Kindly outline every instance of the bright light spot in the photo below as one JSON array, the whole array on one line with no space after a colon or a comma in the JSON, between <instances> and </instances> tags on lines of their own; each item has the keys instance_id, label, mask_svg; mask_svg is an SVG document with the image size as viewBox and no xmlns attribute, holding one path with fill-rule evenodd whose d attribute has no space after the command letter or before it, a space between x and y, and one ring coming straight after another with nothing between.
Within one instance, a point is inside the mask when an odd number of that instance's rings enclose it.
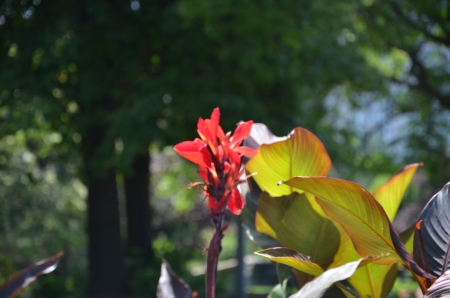
<instances>
[{"instance_id":1,"label":"bright light spot","mask_svg":"<svg viewBox=\"0 0 450 298\"><path fill-rule=\"evenodd\" d=\"M167 125L167 121L164 119L158 119L157 121L157 125L160 129L164 129Z\"/></svg>"},{"instance_id":2,"label":"bright light spot","mask_svg":"<svg viewBox=\"0 0 450 298\"><path fill-rule=\"evenodd\" d=\"M132 1L131 4L131 9L134 11L136 11L140 9L140 3L137 1Z\"/></svg>"},{"instance_id":3,"label":"bright light spot","mask_svg":"<svg viewBox=\"0 0 450 298\"><path fill-rule=\"evenodd\" d=\"M18 48L17 44L13 43L13 45L12 43L9 49L8 54L9 57L13 57L16 56L18 49Z\"/></svg>"},{"instance_id":4,"label":"bright light spot","mask_svg":"<svg viewBox=\"0 0 450 298\"><path fill-rule=\"evenodd\" d=\"M21 95L21 90L19 89L15 89L13 95L15 98L19 98Z\"/></svg>"},{"instance_id":5,"label":"bright light spot","mask_svg":"<svg viewBox=\"0 0 450 298\"><path fill-rule=\"evenodd\" d=\"M78 106L76 102L72 101L71 100L68 104L67 109L68 112L72 114L76 113L78 110Z\"/></svg>"},{"instance_id":6,"label":"bright light spot","mask_svg":"<svg viewBox=\"0 0 450 298\"><path fill-rule=\"evenodd\" d=\"M121 153L122 153L124 148L124 144L122 140L120 139L116 139L115 142L115 149L116 153L120 154Z\"/></svg>"},{"instance_id":7,"label":"bright light spot","mask_svg":"<svg viewBox=\"0 0 450 298\"><path fill-rule=\"evenodd\" d=\"M172 100L172 96L169 94L165 94L162 99L164 104L169 104Z\"/></svg>"},{"instance_id":8,"label":"bright light spot","mask_svg":"<svg viewBox=\"0 0 450 298\"><path fill-rule=\"evenodd\" d=\"M82 139L80 134L78 133L74 133L72 137L73 141L76 143L82 142L81 141Z\"/></svg>"},{"instance_id":9,"label":"bright light spot","mask_svg":"<svg viewBox=\"0 0 450 298\"><path fill-rule=\"evenodd\" d=\"M77 71L77 67L76 64L72 63L71 62L68 66L68 68L69 72L74 73Z\"/></svg>"},{"instance_id":10,"label":"bright light spot","mask_svg":"<svg viewBox=\"0 0 450 298\"><path fill-rule=\"evenodd\" d=\"M34 12L34 7L32 6L30 7L26 10L26 11L22 13L22 17L25 19L29 19L33 16Z\"/></svg>"},{"instance_id":11,"label":"bright light spot","mask_svg":"<svg viewBox=\"0 0 450 298\"><path fill-rule=\"evenodd\" d=\"M63 73L58 77L58 81L63 84L67 82L68 78L68 75L64 73Z\"/></svg>"},{"instance_id":12,"label":"bright light spot","mask_svg":"<svg viewBox=\"0 0 450 298\"><path fill-rule=\"evenodd\" d=\"M3 15L1 16L0 17L0 25L3 25L5 23L6 19L4 15Z\"/></svg>"},{"instance_id":13,"label":"bright light spot","mask_svg":"<svg viewBox=\"0 0 450 298\"><path fill-rule=\"evenodd\" d=\"M63 97L64 96L64 92L60 89L58 88L54 88L52 92L52 94L54 97L59 99Z\"/></svg>"}]
</instances>

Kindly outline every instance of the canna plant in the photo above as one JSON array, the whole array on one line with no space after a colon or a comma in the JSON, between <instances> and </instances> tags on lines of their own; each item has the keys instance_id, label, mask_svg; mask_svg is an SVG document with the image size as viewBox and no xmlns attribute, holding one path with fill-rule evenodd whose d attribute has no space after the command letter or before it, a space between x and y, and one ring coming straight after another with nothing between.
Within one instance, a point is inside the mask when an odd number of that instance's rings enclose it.
<instances>
[{"instance_id":1,"label":"canna plant","mask_svg":"<svg viewBox=\"0 0 450 298\"><path fill-rule=\"evenodd\" d=\"M347 297L385 297L392 289L400 263L410 270L423 292L428 294L435 289L430 287L437 278L448 279L446 272L450 257L449 241L450 221L447 213L443 211L449 202L448 185L432 199L422 213L419 223L415 226L414 259L411 245L405 246L401 239L410 245L413 236L410 229L400 237L391 224L405 192L420 164L408 165L372 194L356 183L339 179L326 177L331 167L330 159L321 142L310 132L299 127L285 138L277 138L265 127L251 132L248 143L258 147L258 154L246 163L246 170L250 173L258 173L253 177L258 189L252 188L245 197L251 197L251 192L263 191L259 196L259 203L255 216L255 230L276 239L283 247L266 249L256 253L273 261L290 266L294 269L297 285L302 287L327 269L339 268L362 257L373 257L372 262L361 262L349 276L348 282L357 293L337 284ZM297 297L313 297L299 293ZM344 276L340 273L336 275L340 279ZM432 269L426 264L432 262ZM435 246L440 247L437 254ZM446 287L450 289L450 282Z\"/></svg>"},{"instance_id":2,"label":"canna plant","mask_svg":"<svg viewBox=\"0 0 450 298\"><path fill-rule=\"evenodd\" d=\"M336 291L331 295L326 291L331 286L345 297L386 297L392 288L400 265L409 270L426 297L439 297L450 292L450 183L430 200L414 226L399 234L395 230L392 223L405 193L421 163L408 165L372 193L357 183L340 179L328 177L332 166L330 158L323 144L313 133L303 128L295 128L287 137L276 137L264 124L255 124L251 121L240 123L233 134L225 134L219 124L220 113L217 107L208 120L199 119L198 128L200 139L179 143L174 149L182 156L198 165L198 172L203 182L191 185L201 185L207 198L211 219L215 232L208 249L206 277L206 298L215 297L215 283L217 271L217 262L224 230L228 227L224 221L225 207L238 216L242 213L245 230L250 239L265 249L255 253L276 263L280 283L269 293L269 297L286 297L286 286L292 272L299 291L290 297L336 297ZM159 295L171 285L160 280ZM178 297L191 297L190 290Z\"/></svg>"}]
</instances>

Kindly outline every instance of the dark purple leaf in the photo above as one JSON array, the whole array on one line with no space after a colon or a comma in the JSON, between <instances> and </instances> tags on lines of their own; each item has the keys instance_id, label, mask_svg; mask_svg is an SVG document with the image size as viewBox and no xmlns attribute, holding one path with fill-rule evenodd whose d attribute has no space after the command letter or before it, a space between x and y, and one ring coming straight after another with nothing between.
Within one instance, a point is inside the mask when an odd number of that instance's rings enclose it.
<instances>
[{"instance_id":1,"label":"dark purple leaf","mask_svg":"<svg viewBox=\"0 0 450 298\"><path fill-rule=\"evenodd\" d=\"M447 294L450 294L450 271L447 271L433 283L433 284L427 291L423 297L424 298L435 298L440 297Z\"/></svg>"},{"instance_id":2,"label":"dark purple leaf","mask_svg":"<svg viewBox=\"0 0 450 298\"><path fill-rule=\"evenodd\" d=\"M190 288L183 280L179 278L175 275L167 262L163 260L161 268L161 273L160 278L158 283L157 296L159 298L192 298L193 294Z\"/></svg>"},{"instance_id":3,"label":"dark purple leaf","mask_svg":"<svg viewBox=\"0 0 450 298\"><path fill-rule=\"evenodd\" d=\"M27 286L32 282L38 277L43 274L47 274L55 270L60 260L63 255L63 252L61 252L56 255L38 262L8 277L0 287L0 298L6 298L15 297L21 290Z\"/></svg>"},{"instance_id":4,"label":"dark purple leaf","mask_svg":"<svg viewBox=\"0 0 450 298\"><path fill-rule=\"evenodd\" d=\"M422 277L430 279L434 279L435 277L422 269L415 261L408 252L400 237L393 226L391 222L389 222L391 238L397 253L398 253L404 262L405 266L409 264L409 269L413 271L416 274Z\"/></svg>"},{"instance_id":5,"label":"dark purple leaf","mask_svg":"<svg viewBox=\"0 0 450 298\"><path fill-rule=\"evenodd\" d=\"M427 205L423 209L418 221L422 221L420 226L420 230L416 227L414 238L414 257L420 265L424 268L428 267L429 272L436 277L440 276L449 269L449 263L446 257L449 250L450 236L450 183L447 183L438 193L431 198ZM424 252L421 248L421 240L423 243Z\"/></svg>"}]
</instances>

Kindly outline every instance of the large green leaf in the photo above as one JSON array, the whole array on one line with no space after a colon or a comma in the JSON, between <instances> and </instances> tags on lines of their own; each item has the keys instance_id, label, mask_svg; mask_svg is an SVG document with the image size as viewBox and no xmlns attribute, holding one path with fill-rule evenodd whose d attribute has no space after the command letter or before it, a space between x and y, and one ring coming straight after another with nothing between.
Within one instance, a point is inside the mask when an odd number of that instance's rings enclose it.
<instances>
[{"instance_id":1,"label":"large green leaf","mask_svg":"<svg viewBox=\"0 0 450 298\"><path fill-rule=\"evenodd\" d=\"M406 250L398 235L393 228L387 216L382 207L369 192L359 185L349 181L332 178L322 177L294 177L284 182L288 185L313 194L318 198L319 203L327 215L340 224L351 238L357 252L362 256L373 255L379 256L384 254L384 257L375 261L375 263L382 264L391 264L402 261L405 266L416 274L429 278L432 276L419 267L411 257Z\"/></svg>"},{"instance_id":2,"label":"large green leaf","mask_svg":"<svg viewBox=\"0 0 450 298\"><path fill-rule=\"evenodd\" d=\"M386 256L378 261L390 264L401 260L397 254L390 234L389 221L386 214L381 206L368 191L358 184L349 181L332 178L322 177L293 177L283 183L313 194L319 198L318 202L329 217L340 223L352 240L358 253L362 256L371 255L383 255Z\"/></svg>"},{"instance_id":3,"label":"large green leaf","mask_svg":"<svg viewBox=\"0 0 450 298\"><path fill-rule=\"evenodd\" d=\"M267 192L272 196L279 196L288 195L293 192L291 187L285 185L281 186L277 186L278 182L294 176L320 176L327 175L331 168L331 161L321 141L311 132L303 128L295 128L288 136L286 140L281 141L270 144L263 144L258 149L258 154L252 158L247 162L246 167L247 172L257 174L253 177L262 190Z\"/></svg>"},{"instance_id":4,"label":"large green leaf","mask_svg":"<svg viewBox=\"0 0 450 298\"><path fill-rule=\"evenodd\" d=\"M256 227L258 231L265 233L279 241L282 245L293 249L305 255L309 256L311 261L316 263L325 268L331 264L340 246L342 236L344 232L338 228L336 224L326 217L312 195L304 193L302 194L294 193L290 195L277 198L270 197L267 193L263 193L260 197L260 202L256 216Z\"/></svg>"},{"instance_id":5,"label":"large green leaf","mask_svg":"<svg viewBox=\"0 0 450 298\"><path fill-rule=\"evenodd\" d=\"M398 264L388 265L384 265L371 264L357 269L353 275L349 279L350 284L355 288L362 297L386 297L394 285L398 270ZM394 219L405 192L411 181L417 169L422 164L413 164L405 167L390 179L383 185L374 191L373 195L384 209L390 220ZM410 230L409 233L403 233L402 235L405 240L410 240L414 230ZM404 243L408 243L407 250L411 254L412 240Z\"/></svg>"},{"instance_id":6,"label":"large green leaf","mask_svg":"<svg viewBox=\"0 0 450 298\"><path fill-rule=\"evenodd\" d=\"M405 167L398 173L391 178L390 180L380 187L373 192L373 195L375 198L381 205L384 209L390 221L393 221L402 200L405 192L408 187L418 168L418 167L422 165L421 163L415 163L417 164L412 164Z\"/></svg>"}]
</instances>

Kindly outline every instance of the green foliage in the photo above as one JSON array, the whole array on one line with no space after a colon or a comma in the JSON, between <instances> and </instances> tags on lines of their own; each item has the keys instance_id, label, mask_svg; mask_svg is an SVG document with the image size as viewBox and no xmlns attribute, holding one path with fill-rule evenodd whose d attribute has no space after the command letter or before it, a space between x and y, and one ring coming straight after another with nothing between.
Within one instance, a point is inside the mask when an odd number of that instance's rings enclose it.
<instances>
[{"instance_id":1,"label":"green foliage","mask_svg":"<svg viewBox=\"0 0 450 298\"><path fill-rule=\"evenodd\" d=\"M356 268L348 275L350 283L361 296L386 297L392 288L398 270L397 263L400 262L411 271L424 292L434 277L417 265L410 255L410 249L406 249L390 222L394 218L404 194L420 164L414 164L406 167L374 191L373 195L359 185L349 181L321 176L314 177L314 172L318 166L330 160L323 146L314 145L318 140L311 142L312 137L297 139L293 133L289 138L273 143L263 145L258 148L258 154L246 164L247 171L263 177L255 180L262 191L269 189L269 193L263 192L259 197L259 204L255 220L256 229L276 239L283 245L290 248L276 248L263 250L257 253L273 261L288 265L298 270L295 275L298 283L304 292L310 286L317 290L320 285L305 284L309 276L316 276L328 269L329 274L339 266L356 260L360 257L371 257L370 263L364 262L360 268ZM312 161L316 166L308 166L301 176L295 176L287 180L279 182L291 187L289 196L282 196L285 192L277 192L270 186L282 178L273 172L285 173L283 164L292 169L294 165L309 165ZM345 295L355 296L344 287L340 287ZM403 237L408 244L413 234L409 233ZM264 138L255 131L250 138ZM279 151L285 147L291 149ZM259 161L265 157L265 163ZM305 154L310 149L312 153ZM284 156L278 155L284 151ZM330 230L327 226L335 228Z\"/></svg>"}]
</instances>

